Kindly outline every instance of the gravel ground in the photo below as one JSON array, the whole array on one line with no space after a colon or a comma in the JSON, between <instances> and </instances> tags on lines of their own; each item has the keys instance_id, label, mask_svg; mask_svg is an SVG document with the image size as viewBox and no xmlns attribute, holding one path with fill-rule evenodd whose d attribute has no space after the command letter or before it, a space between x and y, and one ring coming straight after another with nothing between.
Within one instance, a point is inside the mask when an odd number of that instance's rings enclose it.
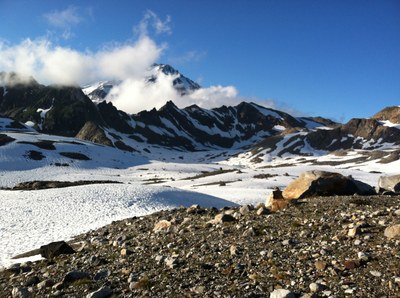
<instances>
[{"instance_id":1,"label":"gravel ground","mask_svg":"<svg viewBox=\"0 0 400 298\"><path fill-rule=\"evenodd\" d=\"M276 213L271 213L261 205L219 210L215 209L203 209L197 206L159 212L148 216L126 219L76 237L75 242L82 241L82 247L74 254L57 256L53 259L14 265L0 273L0 297L209 297L400 297L400 235L386 236L385 228L400 224L400 196L350 196L346 197L320 197L301 200Z\"/></svg>"}]
</instances>

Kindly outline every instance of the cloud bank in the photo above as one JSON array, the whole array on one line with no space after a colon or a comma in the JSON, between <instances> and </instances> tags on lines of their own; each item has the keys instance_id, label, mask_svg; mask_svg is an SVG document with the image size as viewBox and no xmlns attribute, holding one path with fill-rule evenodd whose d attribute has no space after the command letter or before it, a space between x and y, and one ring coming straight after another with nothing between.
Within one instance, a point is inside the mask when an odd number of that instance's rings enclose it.
<instances>
[{"instance_id":1,"label":"cloud bank","mask_svg":"<svg viewBox=\"0 0 400 298\"><path fill-rule=\"evenodd\" d=\"M183 96L172 86L175 76L158 73L156 82L150 84L147 80L152 65L158 61L166 48L164 44L157 44L154 39L150 37L149 30L157 34L172 34L170 25L171 19L168 15L163 21L153 12L148 10L138 25L133 28L137 36L136 40L118 44L113 44L94 52L90 51L79 51L70 47L61 46L53 43L49 38L26 39L18 44L10 44L0 40L0 71L16 72L27 78L31 76L43 84L54 84L70 86L81 86L98 81L111 80L118 80L123 82L114 88L106 100L111 101L118 108L128 113L136 113L143 110L162 107L167 101L171 100L180 107L184 107L195 104L205 108L211 108L226 105L234 105L249 99L242 97L234 86L214 86L203 88ZM79 25L82 20L76 7L70 7L65 10L52 12L44 16L53 27L68 28ZM198 58L200 52L194 52L181 58L185 60ZM267 102L270 107L271 102Z\"/></svg>"},{"instance_id":2,"label":"cloud bank","mask_svg":"<svg viewBox=\"0 0 400 298\"><path fill-rule=\"evenodd\" d=\"M152 39L147 36L141 36L136 42L119 45L94 52L81 52L71 48L54 45L51 41L44 39L35 40L27 39L16 45L9 45L5 43L0 43L0 69L4 71L14 71L26 76L31 75L40 82L46 84L75 85L82 85L99 80L111 79L116 80L123 80L127 78L136 78L142 76L146 71L160 56L163 50L163 46L157 45Z\"/></svg>"}]
</instances>

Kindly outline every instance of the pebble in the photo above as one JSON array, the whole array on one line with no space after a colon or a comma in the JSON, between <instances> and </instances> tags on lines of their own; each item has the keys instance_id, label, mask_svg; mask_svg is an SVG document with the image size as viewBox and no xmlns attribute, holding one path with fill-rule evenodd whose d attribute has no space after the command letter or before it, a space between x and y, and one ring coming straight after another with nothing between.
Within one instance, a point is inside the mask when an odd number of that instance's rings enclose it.
<instances>
[{"instance_id":1,"label":"pebble","mask_svg":"<svg viewBox=\"0 0 400 298\"><path fill-rule=\"evenodd\" d=\"M321 289L322 291L322 286L320 284L316 283L311 283L309 286L309 287L311 291L311 292L315 293L320 291Z\"/></svg>"},{"instance_id":2,"label":"pebble","mask_svg":"<svg viewBox=\"0 0 400 298\"><path fill-rule=\"evenodd\" d=\"M270 293L270 298L295 298L295 294L292 292L286 289L275 289L274 291Z\"/></svg>"},{"instance_id":3,"label":"pebble","mask_svg":"<svg viewBox=\"0 0 400 298\"><path fill-rule=\"evenodd\" d=\"M325 270L327 266L326 262L320 261L316 261L315 264L316 269L321 271Z\"/></svg>"},{"instance_id":4,"label":"pebble","mask_svg":"<svg viewBox=\"0 0 400 298\"><path fill-rule=\"evenodd\" d=\"M373 276L377 277L381 277L382 275L382 273L378 271L373 270L369 272L371 273L370 274Z\"/></svg>"},{"instance_id":5,"label":"pebble","mask_svg":"<svg viewBox=\"0 0 400 298\"><path fill-rule=\"evenodd\" d=\"M369 259L369 257L366 253L362 252L358 252L358 253L357 255L359 260L364 261L368 261Z\"/></svg>"}]
</instances>

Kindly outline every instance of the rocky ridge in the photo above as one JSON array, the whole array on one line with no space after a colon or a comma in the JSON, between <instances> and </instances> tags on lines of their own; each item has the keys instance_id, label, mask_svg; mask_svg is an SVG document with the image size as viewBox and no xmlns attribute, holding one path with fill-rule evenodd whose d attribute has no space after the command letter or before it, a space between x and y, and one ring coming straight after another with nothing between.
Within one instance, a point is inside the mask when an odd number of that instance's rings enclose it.
<instances>
[{"instance_id":1,"label":"rocky ridge","mask_svg":"<svg viewBox=\"0 0 400 298\"><path fill-rule=\"evenodd\" d=\"M356 196L319 197L301 199L288 205L284 210L272 214L263 204L220 209L206 209L196 206L160 212L144 217L136 217L118 221L97 230L80 235L72 240L76 253L57 256L51 259L14 265L0 273L0 297L342 297L347 295L353 297L399 297L400 287L400 201L398 196ZM278 296L284 293L290 296Z\"/></svg>"}]
</instances>

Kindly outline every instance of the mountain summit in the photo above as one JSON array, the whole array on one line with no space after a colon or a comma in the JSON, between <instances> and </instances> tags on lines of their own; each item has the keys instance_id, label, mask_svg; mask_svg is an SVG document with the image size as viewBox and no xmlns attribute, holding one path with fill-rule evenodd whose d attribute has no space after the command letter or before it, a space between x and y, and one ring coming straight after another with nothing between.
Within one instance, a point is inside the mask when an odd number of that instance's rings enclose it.
<instances>
[{"instance_id":1,"label":"mountain summit","mask_svg":"<svg viewBox=\"0 0 400 298\"><path fill-rule=\"evenodd\" d=\"M150 84L155 83L159 80L161 75L169 76L173 78L172 83L172 87L181 95L189 94L190 93L201 88L201 86L192 80L188 78L182 74L177 70L171 66L167 64L153 64L149 70L149 74L144 78L146 82ZM88 85L84 86L82 90L91 100L96 102L100 102L105 99L112 89L114 87L119 85L123 82L119 80L111 80L109 81L102 81L98 82Z\"/></svg>"}]
</instances>

